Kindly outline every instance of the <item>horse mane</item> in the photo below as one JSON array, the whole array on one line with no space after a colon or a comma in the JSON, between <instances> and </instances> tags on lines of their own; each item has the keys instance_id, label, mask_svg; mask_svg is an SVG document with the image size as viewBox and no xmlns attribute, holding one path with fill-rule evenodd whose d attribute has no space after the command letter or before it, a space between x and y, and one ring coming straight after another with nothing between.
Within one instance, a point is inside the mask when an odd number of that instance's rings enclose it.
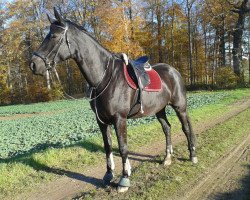
<instances>
[{"instance_id":1,"label":"horse mane","mask_svg":"<svg viewBox=\"0 0 250 200\"><path fill-rule=\"evenodd\" d=\"M71 22L73 21L67 19L66 21L65 19L66 22L72 25L78 29L79 30L83 32L96 42L97 44L103 48L109 53L112 55L114 55L114 53L109 50L102 45L97 39L82 26L74 22Z\"/></svg>"}]
</instances>

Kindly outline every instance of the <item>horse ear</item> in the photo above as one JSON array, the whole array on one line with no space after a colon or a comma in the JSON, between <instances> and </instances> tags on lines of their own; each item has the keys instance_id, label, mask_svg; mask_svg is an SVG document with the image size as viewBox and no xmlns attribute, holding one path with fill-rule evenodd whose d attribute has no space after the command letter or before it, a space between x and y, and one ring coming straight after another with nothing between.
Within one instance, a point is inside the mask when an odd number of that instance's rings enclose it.
<instances>
[{"instance_id":1,"label":"horse ear","mask_svg":"<svg viewBox=\"0 0 250 200\"><path fill-rule=\"evenodd\" d=\"M64 24L65 21L64 20L55 7L54 8L54 13L55 17L58 21L59 22L63 24Z\"/></svg>"},{"instance_id":2,"label":"horse ear","mask_svg":"<svg viewBox=\"0 0 250 200\"><path fill-rule=\"evenodd\" d=\"M57 20L52 17L51 16L49 13L46 13L47 17L51 24L55 22Z\"/></svg>"}]
</instances>

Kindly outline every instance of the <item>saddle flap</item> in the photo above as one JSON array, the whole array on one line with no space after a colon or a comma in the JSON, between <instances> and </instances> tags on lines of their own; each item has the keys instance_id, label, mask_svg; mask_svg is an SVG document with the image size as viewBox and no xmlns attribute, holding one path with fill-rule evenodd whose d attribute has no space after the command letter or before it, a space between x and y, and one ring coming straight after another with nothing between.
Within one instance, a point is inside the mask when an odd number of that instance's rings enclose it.
<instances>
[{"instance_id":1,"label":"saddle flap","mask_svg":"<svg viewBox=\"0 0 250 200\"><path fill-rule=\"evenodd\" d=\"M160 77L158 73L152 68L151 70L146 70L146 72L149 77L150 81L149 85L146 86L143 90L143 91L152 92L157 92L161 90L162 88L162 82ZM130 87L136 90L138 88L138 84L137 81L132 72L133 70L130 69L130 66L126 66L124 63L123 67L124 75L127 82Z\"/></svg>"}]
</instances>

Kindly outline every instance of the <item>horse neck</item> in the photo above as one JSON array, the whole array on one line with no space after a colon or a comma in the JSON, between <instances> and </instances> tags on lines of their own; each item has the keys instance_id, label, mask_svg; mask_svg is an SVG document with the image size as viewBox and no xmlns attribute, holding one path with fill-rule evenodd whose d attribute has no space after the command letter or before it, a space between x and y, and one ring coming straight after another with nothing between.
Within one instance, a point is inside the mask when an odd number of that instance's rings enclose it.
<instances>
[{"instance_id":1,"label":"horse neck","mask_svg":"<svg viewBox=\"0 0 250 200\"><path fill-rule=\"evenodd\" d=\"M91 87L95 87L102 81L103 75L105 72L105 70L111 62L113 58L112 59L112 54L109 52L90 36L83 32L80 32L81 34L78 33L78 36L76 40L75 40L77 48L76 49L74 58L80 70Z\"/></svg>"}]
</instances>

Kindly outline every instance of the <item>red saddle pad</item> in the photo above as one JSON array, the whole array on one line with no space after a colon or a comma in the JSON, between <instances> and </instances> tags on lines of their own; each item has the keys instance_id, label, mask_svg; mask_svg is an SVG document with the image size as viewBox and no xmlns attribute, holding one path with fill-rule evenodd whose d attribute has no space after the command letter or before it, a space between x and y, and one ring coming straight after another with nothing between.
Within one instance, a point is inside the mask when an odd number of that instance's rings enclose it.
<instances>
[{"instance_id":1,"label":"red saddle pad","mask_svg":"<svg viewBox=\"0 0 250 200\"><path fill-rule=\"evenodd\" d=\"M157 92L161 90L162 88L162 82L160 77L158 73L152 68L151 70L147 71L146 71L150 78L150 84L142 90L152 92ZM126 80L128 84L131 88L136 89L138 88L136 83L134 81L130 76L128 72L128 68L124 63L123 70L124 68L124 73Z\"/></svg>"}]
</instances>

